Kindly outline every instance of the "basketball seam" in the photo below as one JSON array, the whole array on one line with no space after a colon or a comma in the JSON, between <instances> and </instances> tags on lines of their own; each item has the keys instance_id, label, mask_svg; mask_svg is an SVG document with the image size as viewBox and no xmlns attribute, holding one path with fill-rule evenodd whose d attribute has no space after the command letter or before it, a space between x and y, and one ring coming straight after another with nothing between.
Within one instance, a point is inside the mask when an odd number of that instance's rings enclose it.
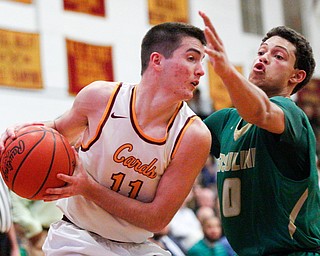
<instances>
[{"instance_id":1,"label":"basketball seam","mask_svg":"<svg viewBox=\"0 0 320 256\"><path fill-rule=\"evenodd\" d=\"M15 140L24 135L31 133L39 132L41 130L32 130L34 131L30 131L19 134L17 138L11 141L10 142L10 143L5 145L5 148L9 147ZM44 129L43 131L45 131Z\"/></svg>"},{"instance_id":2,"label":"basketball seam","mask_svg":"<svg viewBox=\"0 0 320 256\"><path fill-rule=\"evenodd\" d=\"M51 131L47 131L45 132L50 132L52 134L53 138L54 144L51 160L51 162L48 170L46 176L42 182L41 186L39 187L37 192L32 196L29 198L31 199L38 195L38 194L42 189L46 182L52 169L53 164L54 160L54 158L56 150L56 141L55 134L54 134L52 129L49 130Z\"/></svg>"},{"instance_id":3,"label":"basketball seam","mask_svg":"<svg viewBox=\"0 0 320 256\"><path fill-rule=\"evenodd\" d=\"M45 130L40 140L33 146L32 147L28 152L19 165L16 171L12 180L12 190L14 190L15 181L16 177L18 174L21 167L27 159L28 157L37 145L44 139L46 132ZM21 137L20 135L17 139L20 137ZM26 134L25 132L24 134Z\"/></svg>"}]
</instances>

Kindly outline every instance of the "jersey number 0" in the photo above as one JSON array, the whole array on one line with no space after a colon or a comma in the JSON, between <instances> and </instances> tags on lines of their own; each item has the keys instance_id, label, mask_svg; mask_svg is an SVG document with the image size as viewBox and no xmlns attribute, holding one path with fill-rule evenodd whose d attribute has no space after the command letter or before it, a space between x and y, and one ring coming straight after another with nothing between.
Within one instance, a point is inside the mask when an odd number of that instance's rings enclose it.
<instances>
[{"instance_id":1,"label":"jersey number 0","mask_svg":"<svg viewBox=\"0 0 320 256\"><path fill-rule=\"evenodd\" d=\"M241 180L238 178L226 178L223 183L222 204L223 216L227 217L231 217L239 215L241 210L241 199L240 195L241 191Z\"/></svg>"}]
</instances>

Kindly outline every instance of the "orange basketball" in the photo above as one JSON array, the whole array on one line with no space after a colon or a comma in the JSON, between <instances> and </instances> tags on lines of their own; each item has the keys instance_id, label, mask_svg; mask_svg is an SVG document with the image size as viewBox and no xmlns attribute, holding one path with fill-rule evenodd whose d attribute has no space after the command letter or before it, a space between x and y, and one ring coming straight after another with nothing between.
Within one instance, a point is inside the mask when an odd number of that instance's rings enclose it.
<instances>
[{"instance_id":1,"label":"orange basketball","mask_svg":"<svg viewBox=\"0 0 320 256\"><path fill-rule=\"evenodd\" d=\"M75 167L75 155L68 141L59 133L56 130L42 126L29 126L19 130L15 140L8 139L5 146L5 149L2 155L0 167L2 176L9 189L24 198L35 200L41 200L47 188L62 187L66 183L56 177L57 173L62 173L72 175Z\"/></svg>"}]
</instances>

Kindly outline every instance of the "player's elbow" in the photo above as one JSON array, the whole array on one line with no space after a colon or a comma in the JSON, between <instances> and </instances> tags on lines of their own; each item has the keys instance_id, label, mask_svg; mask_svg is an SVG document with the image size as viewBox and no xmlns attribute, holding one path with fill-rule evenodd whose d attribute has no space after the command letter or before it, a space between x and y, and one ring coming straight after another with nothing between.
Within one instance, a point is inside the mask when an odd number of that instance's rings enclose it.
<instances>
[{"instance_id":1,"label":"player's elbow","mask_svg":"<svg viewBox=\"0 0 320 256\"><path fill-rule=\"evenodd\" d=\"M147 230L153 233L156 233L164 229L170 222L172 218L166 213L161 213L160 211L156 213L155 213L149 223Z\"/></svg>"},{"instance_id":2,"label":"player's elbow","mask_svg":"<svg viewBox=\"0 0 320 256\"><path fill-rule=\"evenodd\" d=\"M153 223L152 223L148 229L148 231L149 231L153 233L157 233L164 229L169 223L170 221L157 220Z\"/></svg>"}]
</instances>

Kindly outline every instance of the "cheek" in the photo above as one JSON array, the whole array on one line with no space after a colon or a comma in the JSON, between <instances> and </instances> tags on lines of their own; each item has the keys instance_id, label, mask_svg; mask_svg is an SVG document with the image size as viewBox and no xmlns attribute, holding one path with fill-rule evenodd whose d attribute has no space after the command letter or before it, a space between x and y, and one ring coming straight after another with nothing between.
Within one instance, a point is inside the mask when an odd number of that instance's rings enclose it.
<instances>
[{"instance_id":1,"label":"cheek","mask_svg":"<svg viewBox=\"0 0 320 256\"><path fill-rule=\"evenodd\" d=\"M286 63L280 62L276 60L275 60L273 64L273 73L282 75L294 70L293 66L289 65Z\"/></svg>"},{"instance_id":2,"label":"cheek","mask_svg":"<svg viewBox=\"0 0 320 256\"><path fill-rule=\"evenodd\" d=\"M172 69L174 73L173 72L174 77L181 77L181 78L185 76L188 76L190 72L188 68L184 66L183 67L180 63L180 65L176 65L173 67L172 68L174 69Z\"/></svg>"},{"instance_id":3,"label":"cheek","mask_svg":"<svg viewBox=\"0 0 320 256\"><path fill-rule=\"evenodd\" d=\"M287 80L288 76L288 69L289 68L279 65L271 71L268 75L270 80L273 81L283 81Z\"/></svg>"}]
</instances>

